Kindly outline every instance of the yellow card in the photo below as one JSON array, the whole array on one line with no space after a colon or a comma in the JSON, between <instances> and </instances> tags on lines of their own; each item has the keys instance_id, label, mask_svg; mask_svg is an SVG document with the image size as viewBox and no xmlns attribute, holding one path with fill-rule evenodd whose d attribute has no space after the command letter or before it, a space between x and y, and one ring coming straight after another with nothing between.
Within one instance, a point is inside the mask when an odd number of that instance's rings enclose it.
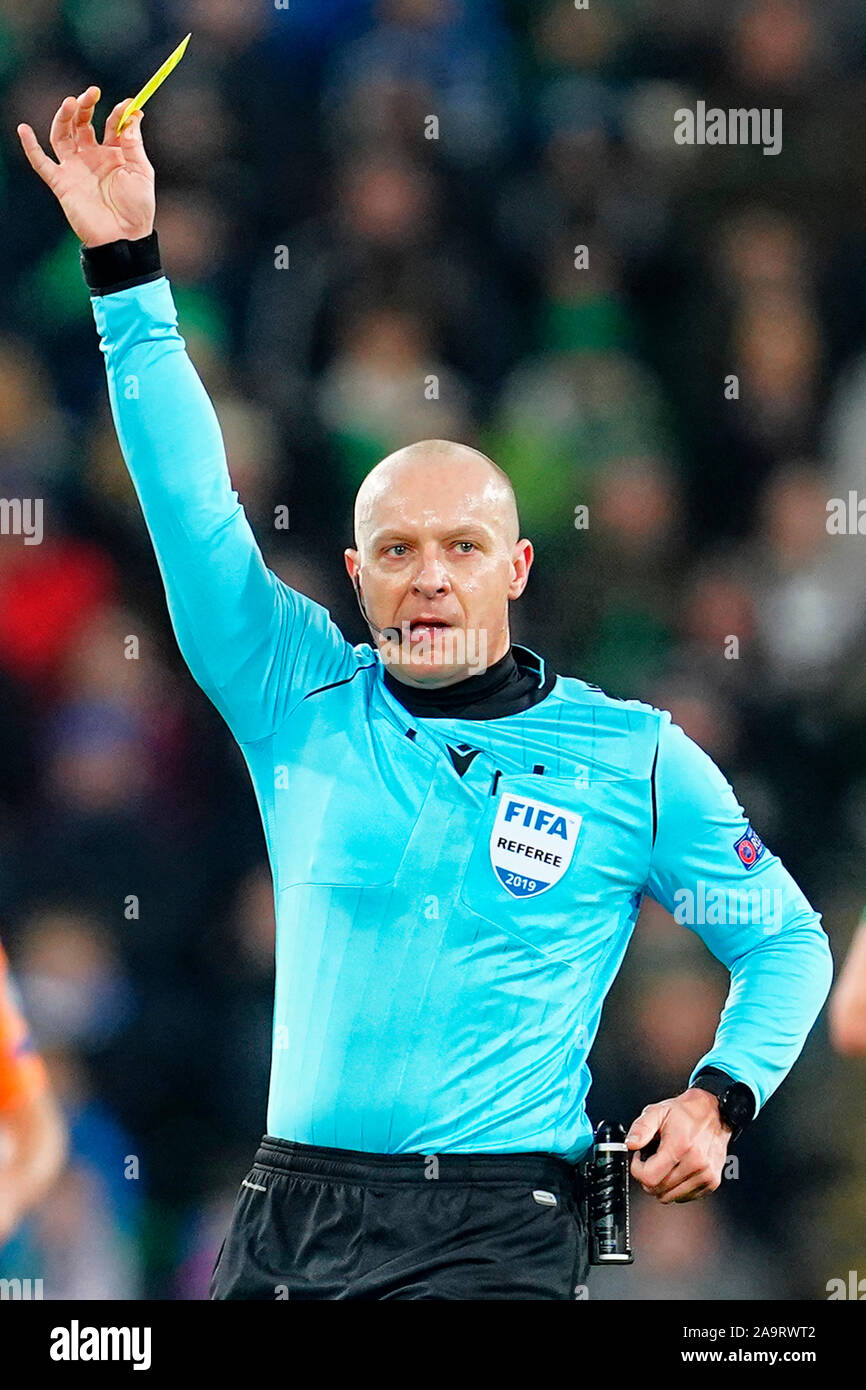
<instances>
[{"instance_id":1,"label":"yellow card","mask_svg":"<svg viewBox=\"0 0 866 1390\"><path fill-rule=\"evenodd\" d=\"M127 107L123 114L117 128L118 133L123 129L132 115L143 108L145 104L171 73L181 60L187 48L191 35L189 33Z\"/></svg>"}]
</instances>

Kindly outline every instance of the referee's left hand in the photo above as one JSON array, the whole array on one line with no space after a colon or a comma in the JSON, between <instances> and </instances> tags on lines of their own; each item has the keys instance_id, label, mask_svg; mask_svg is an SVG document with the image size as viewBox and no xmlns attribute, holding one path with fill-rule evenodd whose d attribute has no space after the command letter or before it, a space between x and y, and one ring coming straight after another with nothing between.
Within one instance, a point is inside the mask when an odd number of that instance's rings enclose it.
<instances>
[{"instance_id":1,"label":"referee's left hand","mask_svg":"<svg viewBox=\"0 0 866 1390\"><path fill-rule=\"evenodd\" d=\"M631 1161L631 1172L648 1194L656 1196L662 1204L687 1202L709 1194L720 1186L731 1130L722 1120L716 1098L708 1092L697 1088L690 1088L679 1096L646 1106L629 1131L625 1142L630 1150L643 1150L658 1136L658 1145L646 1159L637 1151Z\"/></svg>"}]
</instances>

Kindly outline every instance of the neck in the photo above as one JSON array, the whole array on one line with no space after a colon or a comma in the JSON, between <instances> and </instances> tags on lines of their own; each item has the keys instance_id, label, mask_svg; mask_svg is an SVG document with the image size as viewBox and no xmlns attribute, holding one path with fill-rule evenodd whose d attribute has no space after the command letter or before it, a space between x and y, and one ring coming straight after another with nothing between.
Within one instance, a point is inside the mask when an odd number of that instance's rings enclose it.
<instances>
[{"instance_id":1,"label":"neck","mask_svg":"<svg viewBox=\"0 0 866 1390\"><path fill-rule=\"evenodd\" d=\"M386 666L386 680L392 690L402 688L420 701L435 705L446 703L463 703L477 691L496 687L516 669L516 663L510 645L501 657L478 674L461 673L437 682L417 682L404 677L399 667Z\"/></svg>"},{"instance_id":2,"label":"neck","mask_svg":"<svg viewBox=\"0 0 866 1390\"><path fill-rule=\"evenodd\" d=\"M515 649L522 660L517 660L514 648L509 647L503 656L481 674L466 677L436 688L411 686L396 677L391 669L383 667L383 681L394 698L413 715L426 718L456 718L477 719L496 718L522 711L544 697L552 687L552 678L548 678L542 685L537 667L532 665L531 654Z\"/></svg>"}]
</instances>

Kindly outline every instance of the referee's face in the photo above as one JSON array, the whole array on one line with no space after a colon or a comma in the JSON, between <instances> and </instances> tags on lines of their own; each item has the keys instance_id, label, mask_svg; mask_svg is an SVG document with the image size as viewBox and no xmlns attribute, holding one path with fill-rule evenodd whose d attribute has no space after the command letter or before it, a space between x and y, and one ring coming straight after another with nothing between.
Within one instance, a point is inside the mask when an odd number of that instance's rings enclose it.
<instances>
[{"instance_id":1,"label":"referee's face","mask_svg":"<svg viewBox=\"0 0 866 1390\"><path fill-rule=\"evenodd\" d=\"M355 512L356 548L345 550L346 565L383 658L396 677L413 686L446 685L482 671L506 654L510 643L507 605L524 591L533 556L531 542L519 539L517 513L509 481L490 461L473 449L446 441L424 441L388 457L369 474L358 493Z\"/></svg>"}]
</instances>

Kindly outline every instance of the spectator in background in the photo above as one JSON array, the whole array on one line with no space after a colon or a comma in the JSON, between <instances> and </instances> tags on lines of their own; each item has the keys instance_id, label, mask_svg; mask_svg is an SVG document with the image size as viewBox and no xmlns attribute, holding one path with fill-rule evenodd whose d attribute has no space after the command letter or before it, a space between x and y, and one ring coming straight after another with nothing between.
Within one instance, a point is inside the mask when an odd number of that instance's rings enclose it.
<instances>
[{"instance_id":1,"label":"spectator in background","mask_svg":"<svg viewBox=\"0 0 866 1390\"><path fill-rule=\"evenodd\" d=\"M5 954L0 946L0 1250L6 1244L25 1215L42 1200L60 1175L66 1154L66 1127L51 1089L43 1061L36 1052L27 1027L13 995L13 988Z\"/></svg>"},{"instance_id":2,"label":"spectator in background","mask_svg":"<svg viewBox=\"0 0 866 1390\"><path fill-rule=\"evenodd\" d=\"M830 999L829 1008L830 1029L832 1042L840 1053L850 1056L866 1056L866 916L862 915L854 934L848 954Z\"/></svg>"},{"instance_id":3,"label":"spectator in background","mask_svg":"<svg viewBox=\"0 0 866 1390\"><path fill-rule=\"evenodd\" d=\"M278 268L272 254L260 265L252 289L247 332L247 359L258 391L279 412L289 437L310 435L315 418L308 376L339 349L345 305L363 292L371 303L382 302L424 318L426 333L435 339L436 350L485 389L495 383L513 351L513 329L506 295L495 268L483 266L476 250L454 226L449 210L443 206L445 190L429 171L399 153L351 151L335 178L332 196L334 212L281 235L290 263Z\"/></svg>"},{"instance_id":4,"label":"spectator in background","mask_svg":"<svg viewBox=\"0 0 866 1390\"><path fill-rule=\"evenodd\" d=\"M342 350L322 379L319 396L319 415L331 435L339 470L339 479L344 497L354 494L365 475L380 458L419 437L421 429L434 429L434 438L471 437L468 392L464 384L434 355L422 318L390 307L380 301L349 311L342 337Z\"/></svg>"},{"instance_id":5,"label":"spectator in background","mask_svg":"<svg viewBox=\"0 0 866 1390\"><path fill-rule=\"evenodd\" d=\"M506 148L509 110L514 98L510 44L498 18L499 4L491 0L482 6L462 0L379 0L375 8L381 22L338 52L324 81L323 102L329 132L335 143L360 137L372 144L395 137L413 146L426 118L433 114L438 118L442 156L459 168L477 170L496 162Z\"/></svg>"}]
</instances>

